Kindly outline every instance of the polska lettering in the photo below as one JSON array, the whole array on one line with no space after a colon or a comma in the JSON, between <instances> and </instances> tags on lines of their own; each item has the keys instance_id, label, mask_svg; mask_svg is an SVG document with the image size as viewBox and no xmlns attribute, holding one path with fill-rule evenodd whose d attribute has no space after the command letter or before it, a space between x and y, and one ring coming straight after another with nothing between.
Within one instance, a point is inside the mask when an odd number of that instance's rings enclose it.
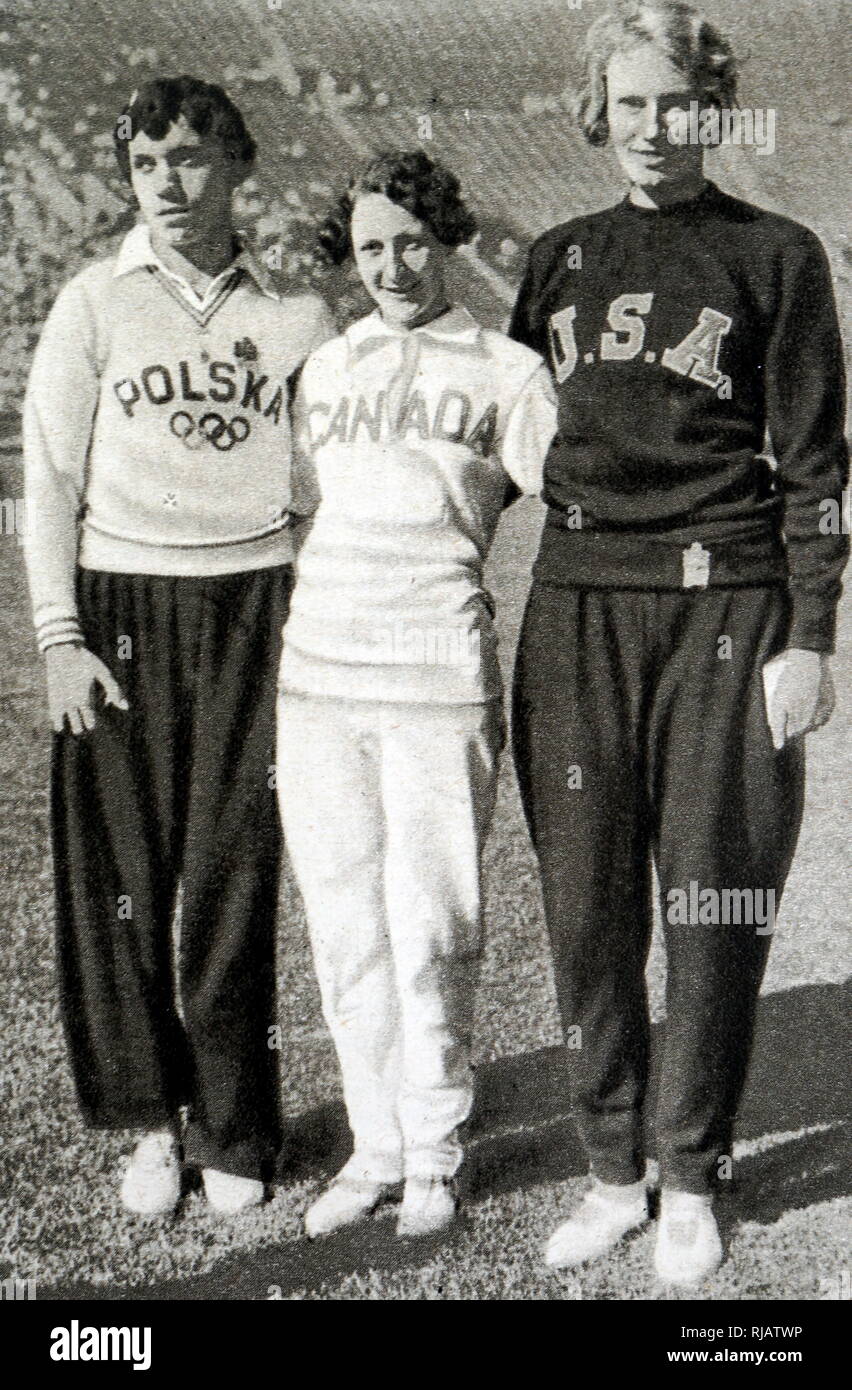
<instances>
[{"instance_id":1,"label":"polska lettering","mask_svg":"<svg viewBox=\"0 0 852 1390\"><path fill-rule=\"evenodd\" d=\"M731 381L719 370L718 362L722 341L733 325L730 317L710 307L705 307L700 310L697 324L678 345L663 350L659 359L662 366L712 389L722 398L730 399ZM645 318L652 310L654 293L624 293L610 303L607 315L609 329L601 334L597 356L592 350L582 355L587 366L597 361L624 361L636 359L644 347L646 328ZM575 372L580 355L574 329L577 312L576 305L570 305L553 314L549 320L550 344L555 376L560 385ZM657 362L656 351L645 351L644 360L649 364Z\"/></svg>"},{"instance_id":2,"label":"polska lettering","mask_svg":"<svg viewBox=\"0 0 852 1390\"><path fill-rule=\"evenodd\" d=\"M354 443L360 429L363 438L377 442L383 437L404 437L413 429L422 440L432 439L463 444L481 456L487 456L492 451L497 429L497 403L490 404L470 429L474 414L472 401L464 392L447 388L443 391L432 416L421 392L415 390L404 400L395 422L390 419L386 391L380 391L371 406L363 395L354 400L344 395L334 406L327 402L315 402L309 407L308 416L323 415L329 423L315 435L311 424L312 443L315 447L325 445L336 439L343 443Z\"/></svg>"},{"instance_id":3,"label":"polska lettering","mask_svg":"<svg viewBox=\"0 0 852 1390\"><path fill-rule=\"evenodd\" d=\"M213 401L218 404L235 404L242 410L251 410L278 425L285 400L285 393L280 384L270 382L268 375L259 374L251 368L224 360L210 362L207 366L207 379L199 375L193 376L189 362L181 359L174 370L159 362L144 367L137 377L126 376L113 383L113 390L126 415L133 419L135 406L144 401L156 406L168 405L176 401L195 402Z\"/></svg>"},{"instance_id":4,"label":"polska lettering","mask_svg":"<svg viewBox=\"0 0 852 1390\"><path fill-rule=\"evenodd\" d=\"M68 1327L59 1326L52 1329L51 1338L50 1357L55 1361L131 1361L135 1370L148 1370L151 1365L151 1327L108 1327L80 1326L79 1320L73 1319Z\"/></svg>"}]
</instances>

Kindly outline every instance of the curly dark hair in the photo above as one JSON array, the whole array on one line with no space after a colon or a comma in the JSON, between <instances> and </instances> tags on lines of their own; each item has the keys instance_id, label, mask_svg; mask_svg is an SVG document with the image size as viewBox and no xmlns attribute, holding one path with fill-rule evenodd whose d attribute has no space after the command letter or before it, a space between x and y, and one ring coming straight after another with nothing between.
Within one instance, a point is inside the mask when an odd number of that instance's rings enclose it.
<instances>
[{"instance_id":1,"label":"curly dark hair","mask_svg":"<svg viewBox=\"0 0 852 1390\"><path fill-rule=\"evenodd\" d=\"M462 200L459 180L452 172L421 150L393 150L378 153L350 183L322 221L318 230L318 241L324 257L333 264L340 265L352 254L351 223L353 208L358 195L378 192L408 211L427 225L441 244L453 248L470 241L477 232L477 220Z\"/></svg>"},{"instance_id":2,"label":"curly dark hair","mask_svg":"<svg viewBox=\"0 0 852 1390\"><path fill-rule=\"evenodd\" d=\"M156 140L164 137L170 125L183 115L191 128L201 136L212 134L220 139L231 158L242 163L247 174L256 157L256 143L250 134L240 111L221 86L184 74L179 76L151 79L135 92L118 117L113 132L113 138L117 160L124 177L130 182L129 142L141 131ZM130 117L130 135L122 121L122 117Z\"/></svg>"}]
</instances>

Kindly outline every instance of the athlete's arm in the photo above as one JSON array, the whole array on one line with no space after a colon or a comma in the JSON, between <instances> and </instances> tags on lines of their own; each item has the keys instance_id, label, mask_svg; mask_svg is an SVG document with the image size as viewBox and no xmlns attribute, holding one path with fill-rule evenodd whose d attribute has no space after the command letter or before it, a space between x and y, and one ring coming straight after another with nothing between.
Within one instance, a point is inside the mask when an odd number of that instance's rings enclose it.
<instances>
[{"instance_id":1,"label":"athlete's arm","mask_svg":"<svg viewBox=\"0 0 852 1390\"><path fill-rule=\"evenodd\" d=\"M789 646L829 654L834 647L837 602L841 592L841 576L849 554L849 541L840 528L826 526L827 504L832 503L842 515L842 495L850 474L845 435L845 377L843 352L828 261L818 239L809 232L783 257L779 303L765 364L767 421L778 470L777 476L784 503L784 532L788 555L793 609Z\"/></svg>"},{"instance_id":2,"label":"athlete's arm","mask_svg":"<svg viewBox=\"0 0 852 1390\"><path fill-rule=\"evenodd\" d=\"M513 486L514 498L523 494L539 495L543 485L544 463L557 426L557 403L549 371L542 362L531 374L515 401L508 419L501 444L501 460Z\"/></svg>"},{"instance_id":3,"label":"athlete's arm","mask_svg":"<svg viewBox=\"0 0 852 1390\"><path fill-rule=\"evenodd\" d=\"M842 496L850 475L845 437L845 378L842 345L828 260L818 239L808 232L787 256L782 276L780 304L766 361L767 418L784 500L784 529L788 555L793 609L788 649L766 667L767 709L776 747L827 722L835 703L829 657L834 648L836 613L850 543L840 527L829 525L830 507L842 518Z\"/></svg>"},{"instance_id":4,"label":"athlete's arm","mask_svg":"<svg viewBox=\"0 0 852 1390\"><path fill-rule=\"evenodd\" d=\"M95 354L95 338L91 307L78 280L63 289L48 317L35 354L23 409L26 537L25 556L39 647L46 657L49 709L53 727L61 732L66 721L74 734L95 727L94 686L99 683L108 702L127 708L117 684L103 663L84 647L76 600L78 525L84 494L87 457L100 386Z\"/></svg>"},{"instance_id":5,"label":"athlete's arm","mask_svg":"<svg viewBox=\"0 0 852 1390\"><path fill-rule=\"evenodd\" d=\"M509 337L533 349L546 359L548 348L546 326L540 312L540 297L543 275L541 248L536 243L529 253L526 270L518 292L508 331Z\"/></svg>"},{"instance_id":6,"label":"athlete's arm","mask_svg":"<svg viewBox=\"0 0 852 1390\"><path fill-rule=\"evenodd\" d=\"M318 477L314 457L314 442L312 436L312 414L309 395L312 375L312 362L309 357L300 373L291 409L292 421L292 440L289 507L292 541L297 557L313 524L313 517L320 500Z\"/></svg>"}]
</instances>

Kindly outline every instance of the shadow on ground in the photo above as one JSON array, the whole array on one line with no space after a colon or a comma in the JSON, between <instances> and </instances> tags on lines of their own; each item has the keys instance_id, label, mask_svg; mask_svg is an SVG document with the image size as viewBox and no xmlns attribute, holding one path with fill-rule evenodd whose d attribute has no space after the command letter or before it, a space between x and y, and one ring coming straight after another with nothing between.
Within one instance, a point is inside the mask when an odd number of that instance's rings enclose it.
<instances>
[{"instance_id":1,"label":"shadow on ground","mask_svg":"<svg viewBox=\"0 0 852 1390\"><path fill-rule=\"evenodd\" d=\"M727 1222L745 1220L768 1225L787 1211L844 1195L848 1189L849 1119L848 1076L850 985L805 985L760 1000L757 1040L737 1133L743 1142L793 1133L738 1161L736 1185L727 1202ZM469 1126L463 1193L469 1201L578 1177L586 1167L567 1101L567 1058L563 1048L555 1047L492 1062L478 1070L476 1100ZM332 1285L356 1271L369 1268L388 1272L419 1267L434 1258L436 1242L397 1242L391 1220L379 1219L316 1244L301 1240L225 1258L213 1270L191 1279L109 1289L78 1284L39 1289L39 1299L259 1299L274 1285L282 1298L299 1289ZM349 1140L343 1107L334 1103L312 1111L292 1121L289 1151L282 1164L281 1180L320 1179L336 1171L349 1153ZM450 1250L466 1231L464 1220L443 1248Z\"/></svg>"}]
</instances>

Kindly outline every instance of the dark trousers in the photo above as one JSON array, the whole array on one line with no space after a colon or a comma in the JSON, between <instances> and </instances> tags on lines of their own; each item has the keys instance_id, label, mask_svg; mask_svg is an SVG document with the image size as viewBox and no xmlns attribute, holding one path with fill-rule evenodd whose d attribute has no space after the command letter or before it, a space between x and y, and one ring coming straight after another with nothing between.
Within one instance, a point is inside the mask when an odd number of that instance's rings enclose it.
<instances>
[{"instance_id":1,"label":"dark trousers","mask_svg":"<svg viewBox=\"0 0 852 1390\"><path fill-rule=\"evenodd\" d=\"M724 1174L718 1157L731 1154L734 1121L743 1086L752 1042L757 997L771 937L756 919L767 900L756 897L753 925L724 920L723 889L775 890L777 908L795 848L801 818L804 772L801 740L774 751L765 713L761 666L786 645L788 594L780 587L709 589L692 593L533 587L526 611L517 660L514 699L514 750L522 797L540 867L563 1028L573 1029L568 1050L574 1110L594 1171L606 1183L634 1183L644 1171L643 1126L649 1064L650 1030L644 971L652 928L652 856L660 882L667 965L666 1012L655 1128L661 1180L668 1187L702 1193ZM714 923L681 924L671 917L677 894L717 889L721 908Z\"/></svg>"},{"instance_id":2,"label":"dark trousers","mask_svg":"<svg viewBox=\"0 0 852 1390\"><path fill-rule=\"evenodd\" d=\"M277 1062L268 1031L275 1023L274 947L281 843L272 770L278 659L292 582L289 566L205 579L79 572L77 596L86 643L111 669L129 701L129 712L100 707L94 732L53 736L52 817L57 913L59 983L62 1012L81 1109L88 1124L111 1128L159 1128L174 1119L181 1105L190 1107L185 1156L190 1162L249 1177L259 1177L281 1143ZM179 884L182 896L177 941L172 926Z\"/></svg>"}]
</instances>

